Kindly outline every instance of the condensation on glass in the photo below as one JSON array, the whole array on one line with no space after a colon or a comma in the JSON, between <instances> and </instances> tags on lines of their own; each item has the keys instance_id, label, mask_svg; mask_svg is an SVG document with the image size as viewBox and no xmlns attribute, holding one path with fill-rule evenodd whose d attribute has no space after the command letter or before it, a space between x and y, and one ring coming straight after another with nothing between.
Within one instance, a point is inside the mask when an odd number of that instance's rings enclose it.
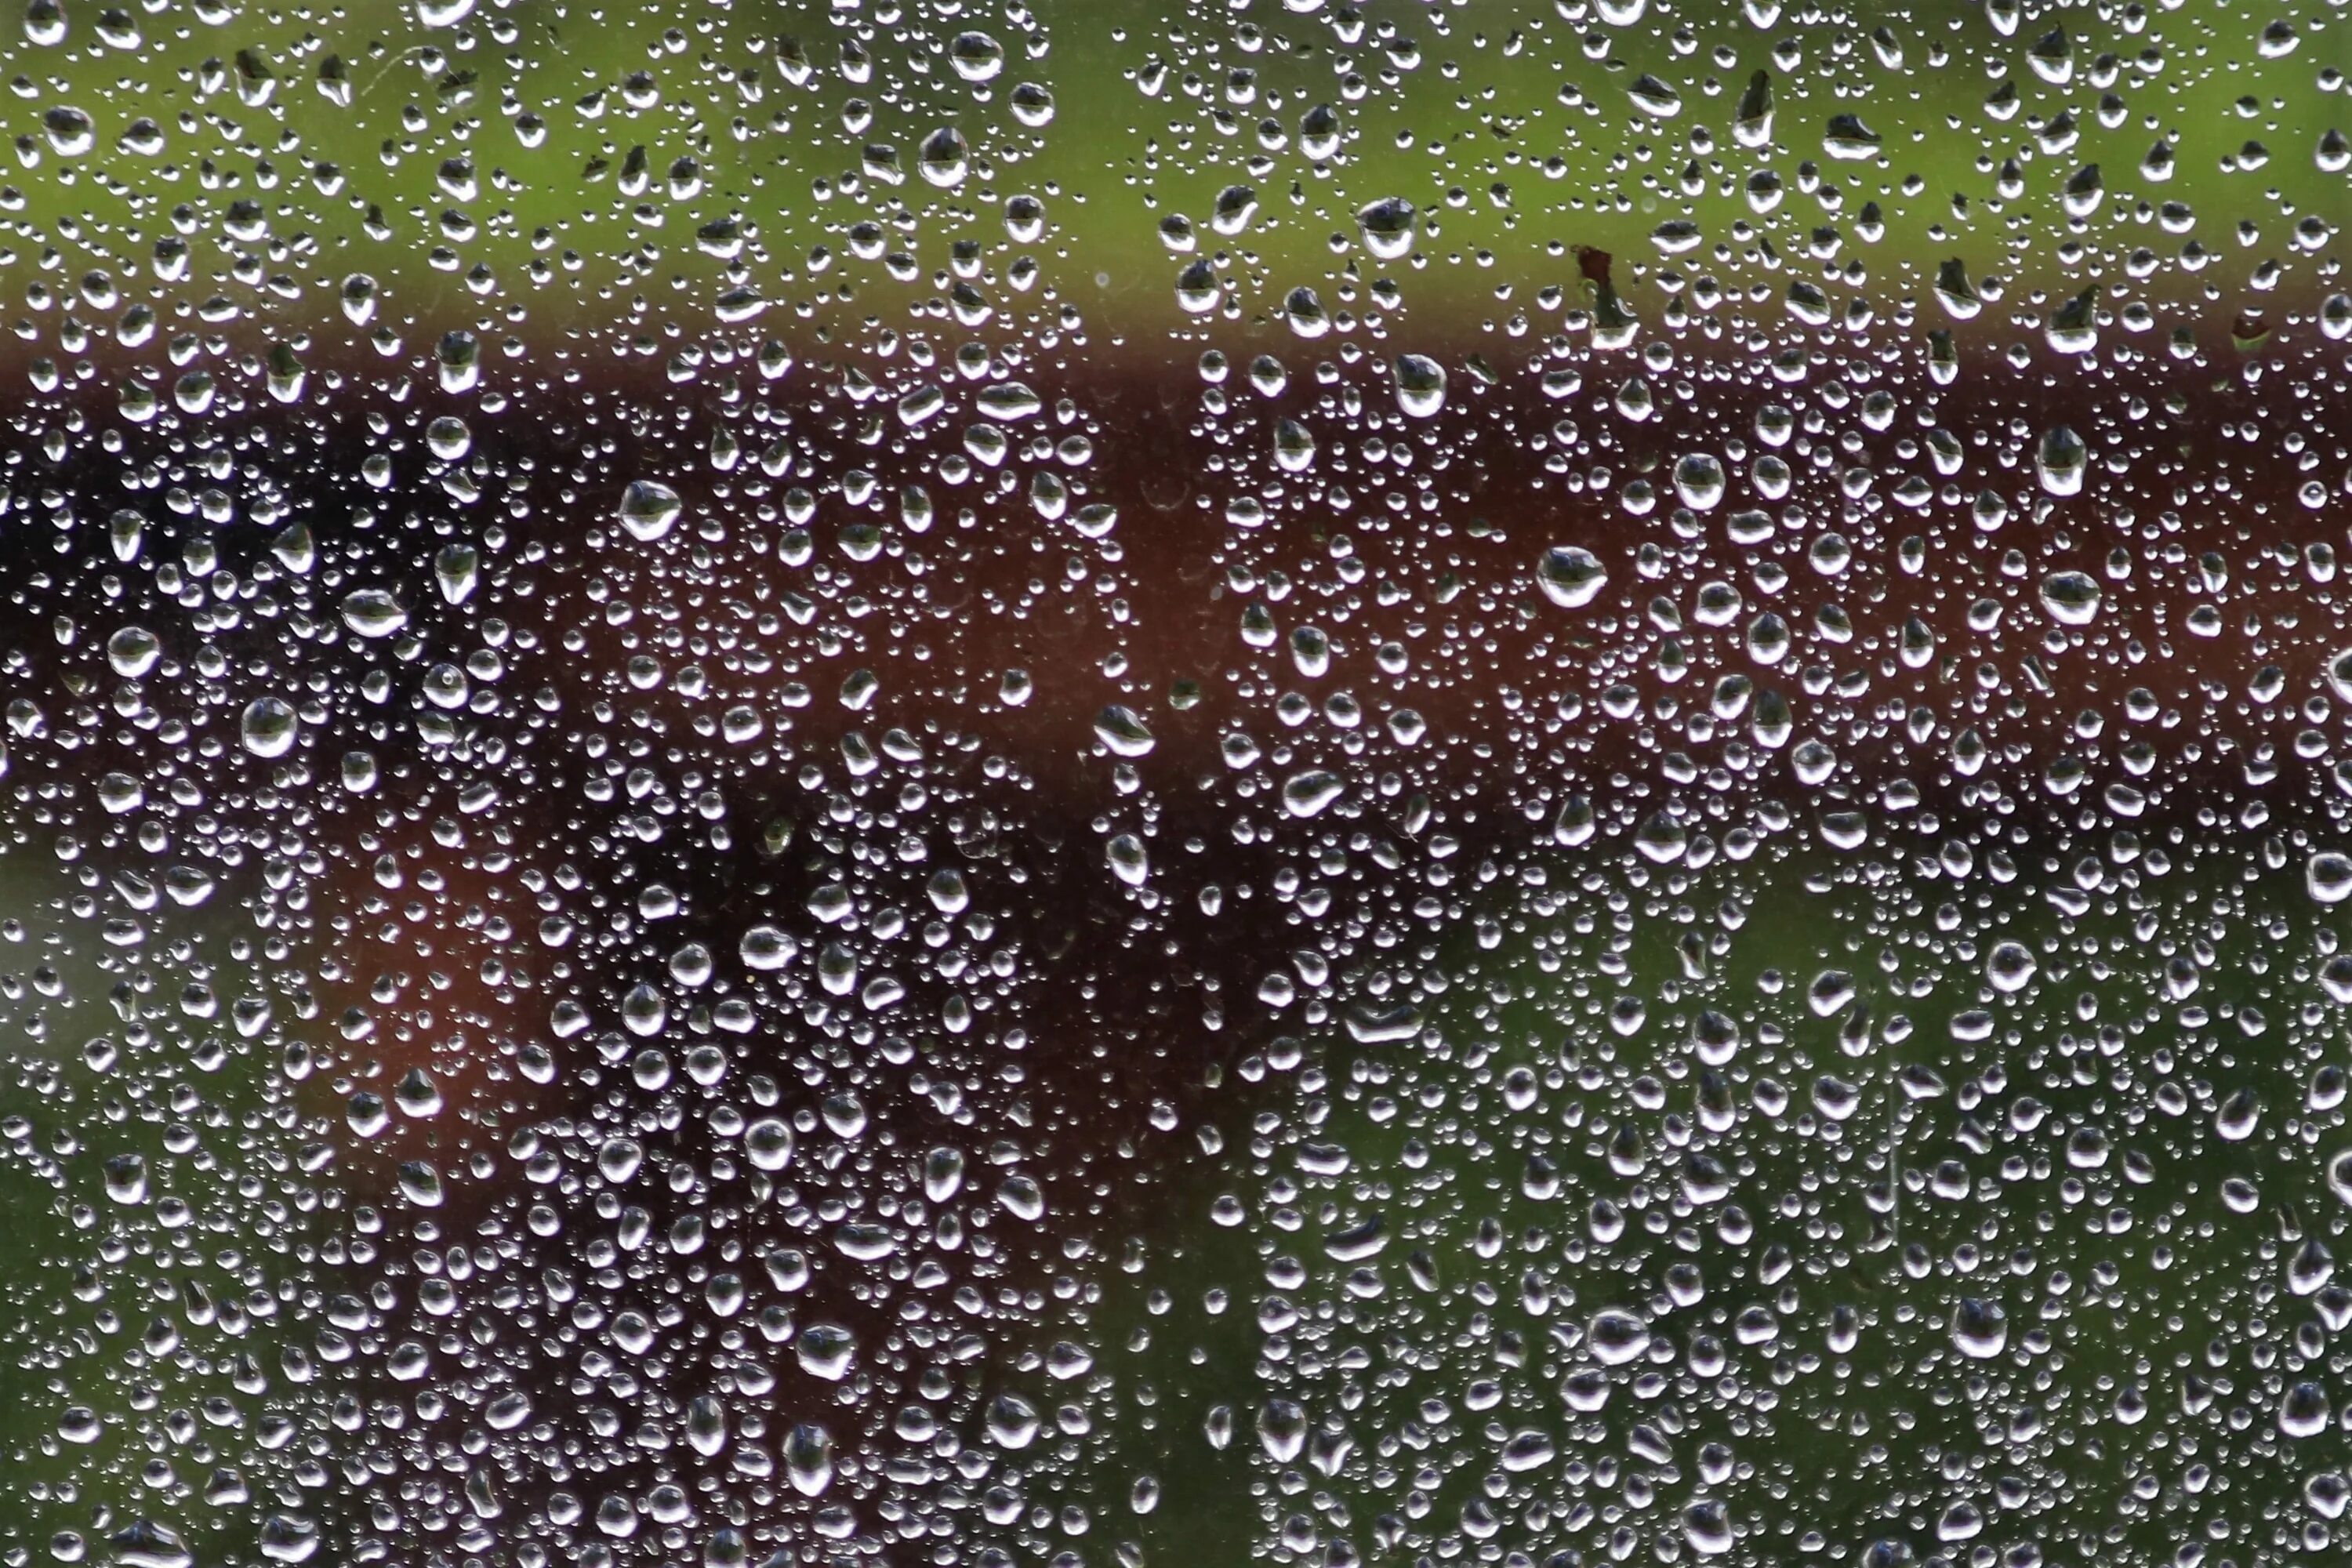
<instances>
[{"instance_id":1,"label":"condensation on glass","mask_svg":"<svg viewBox=\"0 0 2352 1568\"><path fill-rule=\"evenodd\" d=\"M1677 1563L2253 1568L2347 1551L2347 1038L2352 635L2336 580L2352 487L2344 26L2333 5L1335 0L11 0L0 216L0 1564L1122 1568L1247 1560L1323 1568Z\"/></svg>"}]
</instances>

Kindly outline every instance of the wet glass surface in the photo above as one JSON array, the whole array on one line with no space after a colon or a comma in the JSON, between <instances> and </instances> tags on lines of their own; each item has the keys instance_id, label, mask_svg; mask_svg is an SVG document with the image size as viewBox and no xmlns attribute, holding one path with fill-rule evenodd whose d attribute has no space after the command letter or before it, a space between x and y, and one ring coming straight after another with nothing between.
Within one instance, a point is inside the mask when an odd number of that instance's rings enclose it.
<instances>
[{"instance_id":1,"label":"wet glass surface","mask_svg":"<svg viewBox=\"0 0 2352 1568\"><path fill-rule=\"evenodd\" d=\"M2352 482L2343 28L2326 6L1449 3L226 4L31 2L8 33L0 451L0 1563L1140 1568L1204 1560L1312 1565L2273 1563L2340 1554L2347 1532L2346 1109L2352 634L2336 583Z\"/></svg>"}]
</instances>

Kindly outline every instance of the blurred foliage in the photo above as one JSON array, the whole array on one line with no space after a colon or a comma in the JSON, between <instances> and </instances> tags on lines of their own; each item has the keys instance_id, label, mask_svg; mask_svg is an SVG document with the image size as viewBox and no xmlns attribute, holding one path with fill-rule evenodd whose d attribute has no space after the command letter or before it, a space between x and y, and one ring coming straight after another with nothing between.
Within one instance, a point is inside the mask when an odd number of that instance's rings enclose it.
<instances>
[{"instance_id":1,"label":"blurred foliage","mask_svg":"<svg viewBox=\"0 0 2352 1568\"><path fill-rule=\"evenodd\" d=\"M1113 1449L1161 1486L1160 1510L1135 1525L1161 1562L1273 1530L1311 1488L1407 1557L1484 1510L1506 1548L1612 1558L1611 1537L1652 1493L1721 1501L1748 1551L1930 1556L1976 1534L2148 1558L2168 1554L2184 1529L2173 1455L2192 1451L2240 1478L2232 1515L2292 1520L2305 1479L2341 1461L2335 1423L2300 1441L2242 1408L2282 1341L2324 1341L2343 1292L2318 1302L2304 1241L2345 1231L2321 1142L2343 1126L2335 1037L2293 1022L2336 938L2290 875L2251 875L2235 848L2191 842L2170 857L2116 841L2079 844L2097 902L2074 915L2041 898L1977 897L1982 927L2036 957L2034 978L2013 992L1986 983L1990 942L1936 936L1921 877L1801 855L1650 880L1591 860L1554 862L1552 883L1591 895L1487 948L1453 930L1423 952L1448 985L1425 1005L1420 1047L1362 1047L1339 1027L1302 1030L1264 1091L1217 1119L1231 1142L1194 1169L1191 1216L1216 1192L1243 1199L1228 1230L1172 1222L1101 1338L1140 1348L1122 1373L1158 1394ZM1358 1490L1302 1461L1269 1482L1257 1425L1269 1399L1301 1405L1309 1433L1347 1430L1385 1477ZM1611 1309L1643 1325L1641 1353L1594 1376L1593 1323ZM1957 1345L1964 1298L1991 1304L2006 1337L1995 1352ZM1946 1512L1948 1495L1980 1489L1994 1465L2015 1518ZM1626 968L1601 981L1590 915L1617 908ZM1737 1024L1738 1047L1696 1046L1702 1007ZM1689 938L1725 931L1713 910L1737 910L1738 935L1688 963ZM2241 1094L2285 1132L2223 1130ZM1221 1406L1234 1433L1220 1455L1195 1425ZM1387 1235L1360 1258L1339 1243L1375 1216ZM1387 1513L1409 1488L1427 1516ZM2013 847L2020 859L2060 852L2046 841ZM2142 955L2194 953L2166 971Z\"/></svg>"},{"instance_id":2,"label":"blurred foliage","mask_svg":"<svg viewBox=\"0 0 2352 1568\"><path fill-rule=\"evenodd\" d=\"M55 292L157 240L185 237L204 325L276 339L331 331L345 277L372 276L384 324L425 333L488 312L541 352L617 327L632 306L706 327L730 286L713 250L740 250L770 307L825 317L918 300L954 238L999 239L995 210L1016 193L1045 200L1045 283L1103 333L1129 334L1175 319L1160 219L1181 213L1205 233L1221 188L1255 189L1258 212L1234 247L1250 310L1273 311L1289 289L1336 276L1331 237L1353 243L1362 201L1401 196L1426 215L1402 305L1430 331L1531 308L1547 284L1584 306L1571 247L1621 257L1621 289L1667 263L1779 296L1790 276L1855 284L1884 310L1908 298L1940 322L1931 287L1944 264L2056 296L2121 279L2126 252L2150 246L2151 297L2201 314L2239 310L2254 268L2292 254L2292 222L2345 216L2344 173L2315 156L2336 95L2312 87L2342 44L2323 23L2283 54L2256 46L2265 16L2201 5L2066 12L2063 53L2028 68L2040 21L2004 36L1979 6L1950 3L1886 14L1876 28L1779 5L1629 8L1632 23L1606 28L1580 4L1550 16L1494 2L1251 17L1234 34L1134 0L1039 6L999 42L1002 76L961 81L932 33L897 5L844 10L567 4L424 7L370 1L326 12L230 6L138 13L115 30L72 5L55 46L10 45L20 76L4 111L23 167L5 205L16 236L0 265ZM915 258L907 281L850 264L845 236L877 205L908 214L887 237ZM915 169L923 138L950 124L970 142L970 177L937 191ZM1343 141L1329 158L1297 160L1300 116L1319 101L1336 105ZM1733 125L1754 72L1770 82L1769 145L1745 147ZM1834 116L1857 115L1877 142L1841 157L1824 145ZM2095 210L2070 219L2060 189L2093 168L2104 188ZM1661 258L1651 237L1669 217L1689 223L1690 257ZM116 278L125 300L177 298L143 279ZM1747 194L1759 171L1779 180L1769 216ZM2178 153L2167 171L2142 171L2160 139ZM2194 270L2171 259L2192 242L2206 259ZM2000 191L2012 157L2021 194Z\"/></svg>"}]
</instances>

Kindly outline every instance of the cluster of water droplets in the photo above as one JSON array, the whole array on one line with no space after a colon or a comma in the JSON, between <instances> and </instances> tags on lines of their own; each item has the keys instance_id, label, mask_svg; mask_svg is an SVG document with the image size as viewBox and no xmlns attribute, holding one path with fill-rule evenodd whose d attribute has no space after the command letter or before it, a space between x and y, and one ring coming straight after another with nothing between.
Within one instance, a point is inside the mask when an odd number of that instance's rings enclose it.
<instances>
[{"instance_id":1,"label":"cluster of water droplets","mask_svg":"<svg viewBox=\"0 0 2352 1568\"><path fill-rule=\"evenodd\" d=\"M430 3L389 15L30 3L8 53L23 125L0 259L22 304L1 459L0 1006L12 1274L0 1558L179 1568L203 1563L1103 1564L1244 1552L1282 1563L2101 1560L2250 1563L2342 1548L2347 1292L2333 1275L2352 1198L2342 1038L2352 974L2331 910L2352 896L2352 638L2335 588L2349 443L2332 201L2348 161L2307 25L2188 6L1908 17L1612 3L1373 13L1318 2L1139 14L884 1L800 16Z\"/></svg>"}]
</instances>

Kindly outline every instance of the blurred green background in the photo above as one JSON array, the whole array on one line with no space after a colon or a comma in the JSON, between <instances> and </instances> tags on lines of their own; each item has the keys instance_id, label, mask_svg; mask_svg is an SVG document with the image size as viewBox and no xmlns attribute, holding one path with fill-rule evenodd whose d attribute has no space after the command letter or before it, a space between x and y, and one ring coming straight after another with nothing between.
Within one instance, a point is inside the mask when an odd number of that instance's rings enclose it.
<instances>
[{"instance_id":1,"label":"blurred green background","mask_svg":"<svg viewBox=\"0 0 2352 1568\"><path fill-rule=\"evenodd\" d=\"M453 26L425 26L415 7L367 1L333 9L140 10L107 43L94 6L67 5L58 44L13 40L6 130L17 145L5 269L61 310L93 269L113 280L95 325L145 300L173 331L258 342L363 339L338 312L346 277L375 279L378 324L418 339L475 321L577 363L582 339L618 345L663 323L711 329L729 292L756 292L771 333L879 310L887 321L937 292L952 241L980 241L1000 309L1074 306L1102 342L1180 326L1174 282L1182 261L1215 254L1240 311L1271 317L1290 289L1394 276L1399 301L1353 300L1402 333L1454 337L1520 312L1544 322L1547 287L1585 307L1574 247L1612 253L1627 303L1649 315L1664 303L1636 270L1712 277L1733 297L1723 311L1779 328L1791 281L1945 324L1931 285L1948 260L2013 291L1963 331L2005 333L2017 311L2095 287L2180 325L2267 302L2309 307L2333 273L2331 233L2347 214L2344 160L2322 148L2339 119L2344 45L2331 14L2130 5L2022 18L1961 3L1851 16L1776 5L1635 7L1621 26L1581 5L1439 5L1172 10L1124 1L933 16L907 8L478 5ZM1364 253L1356 212L1400 197L1422 214L1416 254L1387 264ZM951 125L971 153L965 178L941 190L920 169L923 139ZM1008 242L1000 209L1018 194L1043 200L1046 229L1034 245ZM1770 82L1769 136L1751 148L1734 133L1751 76ZM1336 150L1308 157L1300 124L1317 104L1336 109ZM1212 226L1221 191L1251 189L1255 211L1230 236ZM968 28L997 46L966 81L950 45ZM1877 138L1850 161L1826 150L1843 114ZM185 279L152 277L156 241L185 242ZM1188 217L1198 248L1171 256L1159 226ZM2065 192L2095 170L2095 208L2070 216ZM1005 285L1021 254L1040 264L1034 295ZM1689 226L1668 257L1654 238L1670 219ZM1769 213L1748 193L1757 176L1777 181ZM879 226L865 258L850 229ZM912 257L901 280L877 257Z\"/></svg>"}]
</instances>

